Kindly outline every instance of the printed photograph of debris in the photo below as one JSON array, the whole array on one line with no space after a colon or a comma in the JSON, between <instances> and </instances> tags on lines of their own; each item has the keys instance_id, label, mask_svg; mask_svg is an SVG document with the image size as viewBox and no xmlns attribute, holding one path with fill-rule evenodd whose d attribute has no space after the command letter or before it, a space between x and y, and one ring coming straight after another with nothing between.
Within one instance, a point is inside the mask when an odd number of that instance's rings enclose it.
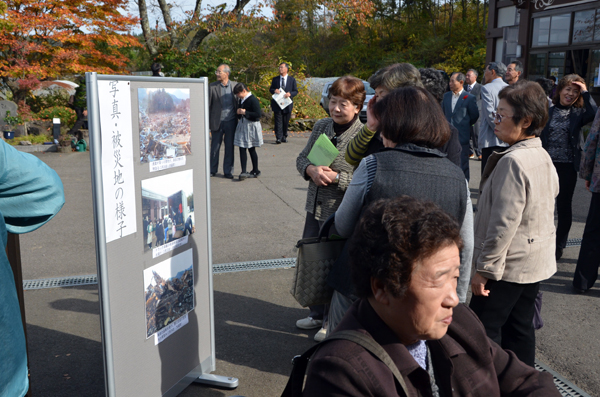
<instances>
[{"instance_id":1,"label":"printed photograph of debris","mask_svg":"<svg viewBox=\"0 0 600 397\"><path fill-rule=\"evenodd\" d=\"M190 104L190 89L139 88L138 92L140 140L140 161L144 163L179 157L191 154Z\"/></svg>"},{"instance_id":2,"label":"printed photograph of debris","mask_svg":"<svg viewBox=\"0 0 600 397\"><path fill-rule=\"evenodd\" d=\"M146 326L146 338L150 337L163 328L194 309L195 305L193 268L192 263L192 250L190 249L156 265L144 270Z\"/></svg>"},{"instance_id":3,"label":"printed photograph of debris","mask_svg":"<svg viewBox=\"0 0 600 397\"><path fill-rule=\"evenodd\" d=\"M194 233L195 229L193 190L193 169L180 172L173 173L141 181L142 209L142 224L144 251L158 247Z\"/></svg>"}]
</instances>

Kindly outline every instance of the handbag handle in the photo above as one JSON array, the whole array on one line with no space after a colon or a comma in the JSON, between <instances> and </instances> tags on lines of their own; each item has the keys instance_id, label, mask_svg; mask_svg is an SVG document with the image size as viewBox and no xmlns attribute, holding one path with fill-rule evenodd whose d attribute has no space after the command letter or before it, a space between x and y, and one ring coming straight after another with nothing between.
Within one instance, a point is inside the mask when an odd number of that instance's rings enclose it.
<instances>
[{"instance_id":1,"label":"handbag handle","mask_svg":"<svg viewBox=\"0 0 600 397\"><path fill-rule=\"evenodd\" d=\"M333 214L329 216L325 222L323 224L319 232L319 239L326 238L328 238L330 229L334 224L335 222L335 211Z\"/></svg>"}]
</instances>

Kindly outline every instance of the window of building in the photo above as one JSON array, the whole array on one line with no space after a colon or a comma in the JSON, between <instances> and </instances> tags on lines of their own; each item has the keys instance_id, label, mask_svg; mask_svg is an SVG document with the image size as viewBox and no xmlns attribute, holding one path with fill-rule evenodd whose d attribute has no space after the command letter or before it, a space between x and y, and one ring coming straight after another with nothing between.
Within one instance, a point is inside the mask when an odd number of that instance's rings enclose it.
<instances>
[{"instance_id":1,"label":"window of building","mask_svg":"<svg viewBox=\"0 0 600 397\"><path fill-rule=\"evenodd\" d=\"M575 12L572 41L574 44L577 43L592 42L594 35L594 26L596 19L596 14L595 10L587 10L585 11Z\"/></svg>"},{"instance_id":2,"label":"window of building","mask_svg":"<svg viewBox=\"0 0 600 397\"><path fill-rule=\"evenodd\" d=\"M590 73L588 73L588 77L587 82L588 87L592 88L592 91L596 91L600 86L600 50L592 50L590 60Z\"/></svg>"},{"instance_id":3,"label":"window of building","mask_svg":"<svg viewBox=\"0 0 600 397\"><path fill-rule=\"evenodd\" d=\"M550 23L551 17L545 17L543 18L535 18L533 24L532 47L540 46L547 46L549 39Z\"/></svg>"},{"instance_id":4,"label":"window of building","mask_svg":"<svg viewBox=\"0 0 600 397\"><path fill-rule=\"evenodd\" d=\"M516 6L512 6L510 7L506 7L498 9L498 18L497 27L499 28L516 25L517 15L518 15Z\"/></svg>"},{"instance_id":5,"label":"window of building","mask_svg":"<svg viewBox=\"0 0 600 397\"><path fill-rule=\"evenodd\" d=\"M600 41L600 10L599 8L596 12L595 28L594 41Z\"/></svg>"},{"instance_id":6,"label":"window of building","mask_svg":"<svg viewBox=\"0 0 600 397\"><path fill-rule=\"evenodd\" d=\"M546 53L539 53L537 54L530 54L529 61L528 80L534 81L538 78L542 77L546 77Z\"/></svg>"},{"instance_id":7,"label":"window of building","mask_svg":"<svg viewBox=\"0 0 600 397\"><path fill-rule=\"evenodd\" d=\"M571 14L564 14L562 15L555 15L551 17L551 22L549 43L550 45L563 44L569 44L569 34L570 30Z\"/></svg>"},{"instance_id":8,"label":"window of building","mask_svg":"<svg viewBox=\"0 0 600 397\"><path fill-rule=\"evenodd\" d=\"M547 76L555 76L559 79L563 77L564 75L565 52L552 52L548 54L548 69Z\"/></svg>"}]
</instances>

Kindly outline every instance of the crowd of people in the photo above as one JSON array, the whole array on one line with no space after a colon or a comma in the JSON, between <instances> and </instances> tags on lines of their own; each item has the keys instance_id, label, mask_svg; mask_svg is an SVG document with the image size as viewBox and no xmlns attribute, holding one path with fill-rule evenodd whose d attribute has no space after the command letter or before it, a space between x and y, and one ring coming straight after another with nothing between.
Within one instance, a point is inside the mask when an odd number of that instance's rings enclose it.
<instances>
[{"instance_id":1,"label":"crowd of people","mask_svg":"<svg viewBox=\"0 0 600 397\"><path fill-rule=\"evenodd\" d=\"M400 395L426 391L435 396L453 392L523 395L559 395L549 378L534 371L536 302L540 303L539 284L555 273L569 234L573 193L578 172L593 195L573 284L574 292L585 293L597 280L600 261L600 114L581 77L571 73L555 84L547 78L533 82L522 79L523 66L517 61L507 65L493 61L486 66L481 85L476 70L452 73L447 81L441 71L417 68L404 62L380 69L368 80L376 94L368 103L366 125L357 118L366 95L361 80L348 75L336 80L330 88L329 118L318 121L296 162L299 174L309 182L303 238L316 237L328 218L335 218L331 233L349 239L341 255L330 271L326 282L334 291L329 304L311 307L308 316L296 322L299 329L318 329L314 341L328 341L314 356L308 369L305 395ZM388 353L392 363L379 361L357 342L326 337L350 330L369 336ZM325 135L340 153L329 165L313 165L307 157L320 136ZM481 160L481 179L475 213L468 188L470 157ZM584 145L582 127L596 118ZM405 380L395 381L393 363ZM469 285L473 295L466 307ZM558 225L553 221L556 208Z\"/></svg>"}]
</instances>

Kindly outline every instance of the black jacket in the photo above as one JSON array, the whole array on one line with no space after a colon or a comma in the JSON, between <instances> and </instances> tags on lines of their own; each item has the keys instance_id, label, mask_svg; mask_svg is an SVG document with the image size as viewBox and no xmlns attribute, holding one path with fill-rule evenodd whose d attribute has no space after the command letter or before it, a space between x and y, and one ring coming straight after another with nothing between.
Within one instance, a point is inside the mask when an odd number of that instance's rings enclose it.
<instances>
[{"instance_id":1,"label":"black jacket","mask_svg":"<svg viewBox=\"0 0 600 397\"><path fill-rule=\"evenodd\" d=\"M584 108L572 108L570 113L569 134L569 141L573 150L574 159L573 160L573 166L578 173L580 165L583 140L581 128L585 125L593 121L597 110L596 104L588 91L581 94L584 100ZM548 151L548 140L550 131L550 123L552 119L555 107L551 107L549 110L549 116L548 121L541 134L542 146Z\"/></svg>"},{"instance_id":2,"label":"black jacket","mask_svg":"<svg viewBox=\"0 0 600 397\"><path fill-rule=\"evenodd\" d=\"M240 103L238 108L246 109L246 112L244 116L238 114L238 119L244 117L250 121L260 121L261 113L260 103L258 99L254 95L250 95L243 103Z\"/></svg>"},{"instance_id":3,"label":"black jacket","mask_svg":"<svg viewBox=\"0 0 600 397\"><path fill-rule=\"evenodd\" d=\"M296 81L293 77L288 74L286 77L286 84L284 90L286 93L290 93L292 100L298 93ZM291 113L293 107L293 103L283 109L273 100L271 100L271 106L272 110L276 113ZM279 75L273 79L269 90L271 94L275 94L275 89L280 89L281 81L281 76Z\"/></svg>"}]
</instances>

